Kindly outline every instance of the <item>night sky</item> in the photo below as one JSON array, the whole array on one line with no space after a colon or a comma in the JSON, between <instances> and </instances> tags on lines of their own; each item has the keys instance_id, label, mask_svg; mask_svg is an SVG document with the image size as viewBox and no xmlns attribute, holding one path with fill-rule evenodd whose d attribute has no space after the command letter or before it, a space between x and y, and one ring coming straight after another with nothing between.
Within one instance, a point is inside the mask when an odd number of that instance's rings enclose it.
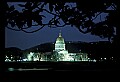
<instances>
[{"instance_id":1,"label":"night sky","mask_svg":"<svg viewBox=\"0 0 120 82\"><path fill-rule=\"evenodd\" d=\"M24 50L25 49L38 45L42 43L51 42L55 42L56 38L58 37L59 31L60 29L58 28L50 28L46 27L41 30L35 33L29 34L30 33L19 32L7 29L6 27L5 32L5 47L17 47ZM79 41L90 42L95 41L106 40L108 39L102 39L97 36L92 35L88 34L83 34L79 32L77 28L70 27L68 26L67 28L67 26L61 29L61 30L63 38L66 40L64 41Z\"/></svg>"},{"instance_id":2,"label":"night sky","mask_svg":"<svg viewBox=\"0 0 120 82\"><path fill-rule=\"evenodd\" d=\"M50 42L55 42L56 38L57 38L60 31L60 28L50 28L46 26L47 27L45 27L39 31L34 33L27 33L20 31L15 31L5 28L5 45L6 49L8 47L15 47L19 48L23 50L28 48L36 46L43 43ZM101 39L100 37L88 34L84 34L80 33L78 29L74 27L68 26L63 27L61 29L62 35L66 42L67 41L81 41L86 42L101 41L105 41L108 39ZM99 20L97 19L96 19L95 22ZM105 15L101 16L104 17L104 16ZM19 7L18 9L20 9ZM48 17L50 17L49 15Z\"/></svg>"}]
</instances>

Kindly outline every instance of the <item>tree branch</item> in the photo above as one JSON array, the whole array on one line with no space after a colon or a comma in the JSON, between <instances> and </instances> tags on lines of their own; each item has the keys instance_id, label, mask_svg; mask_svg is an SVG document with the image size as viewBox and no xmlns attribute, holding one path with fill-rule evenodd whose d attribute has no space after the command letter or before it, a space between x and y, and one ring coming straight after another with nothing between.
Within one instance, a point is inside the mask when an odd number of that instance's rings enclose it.
<instances>
[{"instance_id":1,"label":"tree branch","mask_svg":"<svg viewBox=\"0 0 120 82\"><path fill-rule=\"evenodd\" d=\"M96 19L98 15L99 15L103 12L99 12L92 20L92 21Z\"/></svg>"},{"instance_id":2,"label":"tree branch","mask_svg":"<svg viewBox=\"0 0 120 82\"><path fill-rule=\"evenodd\" d=\"M60 16L56 14L51 12L46 9L44 9L37 7L38 9L43 10L49 13L50 14L57 16Z\"/></svg>"},{"instance_id":3,"label":"tree branch","mask_svg":"<svg viewBox=\"0 0 120 82\"><path fill-rule=\"evenodd\" d=\"M15 31L22 31L19 29L14 29L7 26L6 25L7 28Z\"/></svg>"},{"instance_id":4,"label":"tree branch","mask_svg":"<svg viewBox=\"0 0 120 82\"><path fill-rule=\"evenodd\" d=\"M36 30L32 31L29 31L31 32L21 29L21 30L26 33L33 33L38 31L42 29L45 25L43 25L43 26Z\"/></svg>"}]
</instances>

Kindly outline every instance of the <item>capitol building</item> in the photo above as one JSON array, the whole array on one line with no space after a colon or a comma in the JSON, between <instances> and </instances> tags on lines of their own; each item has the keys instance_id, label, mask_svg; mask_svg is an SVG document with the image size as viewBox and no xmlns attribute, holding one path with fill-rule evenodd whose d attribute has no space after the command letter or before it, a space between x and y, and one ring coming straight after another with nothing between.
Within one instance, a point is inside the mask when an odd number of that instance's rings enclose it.
<instances>
[{"instance_id":1,"label":"capitol building","mask_svg":"<svg viewBox=\"0 0 120 82\"><path fill-rule=\"evenodd\" d=\"M74 53L76 52L72 53L69 53L67 49L66 51L66 47L64 38L62 36L61 32L60 32L54 44L55 48L52 52L48 52L42 53L38 52L40 53L30 52L29 55L28 53L26 57L28 57L23 60L27 61L88 61L89 60L88 55L87 53L78 52Z\"/></svg>"}]
</instances>

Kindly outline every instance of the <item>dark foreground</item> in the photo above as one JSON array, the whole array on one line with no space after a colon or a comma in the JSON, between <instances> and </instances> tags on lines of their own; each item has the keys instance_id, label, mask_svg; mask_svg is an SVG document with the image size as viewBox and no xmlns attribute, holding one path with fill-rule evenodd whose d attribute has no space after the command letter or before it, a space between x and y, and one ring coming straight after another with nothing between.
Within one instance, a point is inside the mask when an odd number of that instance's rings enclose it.
<instances>
[{"instance_id":1,"label":"dark foreground","mask_svg":"<svg viewBox=\"0 0 120 82\"><path fill-rule=\"evenodd\" d=\"M58 78L62 76L64 77L69 76L71 79L74 76L88 77L92 77L92 78L98 75L105 76L103 77L110 76L115 76L115 75L120 73L120 67L119 63L113 62L5 62L5 77L9 77L10 79L17 78L23 78L32 79L33 77L41 79L39 78L42 77L56 77Z\"/></svg>"},{"instance_id":2,"label":"dark foreground","mask_svg":"<svg viewBox=\"0 0 120 82\"><path fill-rule=\"evenodd\" d=\"M53 71L77 71L75 70L80 71L110 71L119 70L120 68L119 66L120 64L115 62L47 62L43 61L45 62L5 62L5 72L21 71L27 71L28 68L28 71L32 71L32 69L34 70L35 68L38 72L38 70L42 71L40 70Z\"/></svg>"}]
</instances>

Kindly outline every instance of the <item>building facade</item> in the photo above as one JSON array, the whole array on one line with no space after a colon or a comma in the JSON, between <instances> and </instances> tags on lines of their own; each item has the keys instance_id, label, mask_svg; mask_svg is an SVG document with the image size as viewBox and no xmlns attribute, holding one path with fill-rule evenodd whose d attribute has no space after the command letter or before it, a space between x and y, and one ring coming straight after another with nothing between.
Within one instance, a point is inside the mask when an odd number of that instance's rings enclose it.
<instances>
[{"instance_id":1,"label":"building facade","mask_svg":"<svg viewBox=\"0 0 120 82\"><path fill-rule=\"evenodd\" d=\"M64 38L62 36L61 32L60 32L56 40L54 45L55 47L55 49L51 52L47 52L43 53L39 52L37 53L31 52L26 56L28 57L24 59L27 61L88 61L88 54L87 53L75 52L77 53L73 52L75 53L69 53L68 50L66 50Z\"/></svg>"},{"instance_id":2,"label":"building facade","mask_svg":"<svg viewBox=\"0 0 120 82\"><path fill-rule=\"evenodd\" d=\"M77 52L75 53L69 53L67 49L66 51L65 44L65 42L63 37L62 36L60 32L59 35L57 39L56 38L55 46L55 50L52 51L55 52L56 52L58 57L57 56L57 61L88 61L88 54L86 53Z\"/></svg>"}]
</instances>

